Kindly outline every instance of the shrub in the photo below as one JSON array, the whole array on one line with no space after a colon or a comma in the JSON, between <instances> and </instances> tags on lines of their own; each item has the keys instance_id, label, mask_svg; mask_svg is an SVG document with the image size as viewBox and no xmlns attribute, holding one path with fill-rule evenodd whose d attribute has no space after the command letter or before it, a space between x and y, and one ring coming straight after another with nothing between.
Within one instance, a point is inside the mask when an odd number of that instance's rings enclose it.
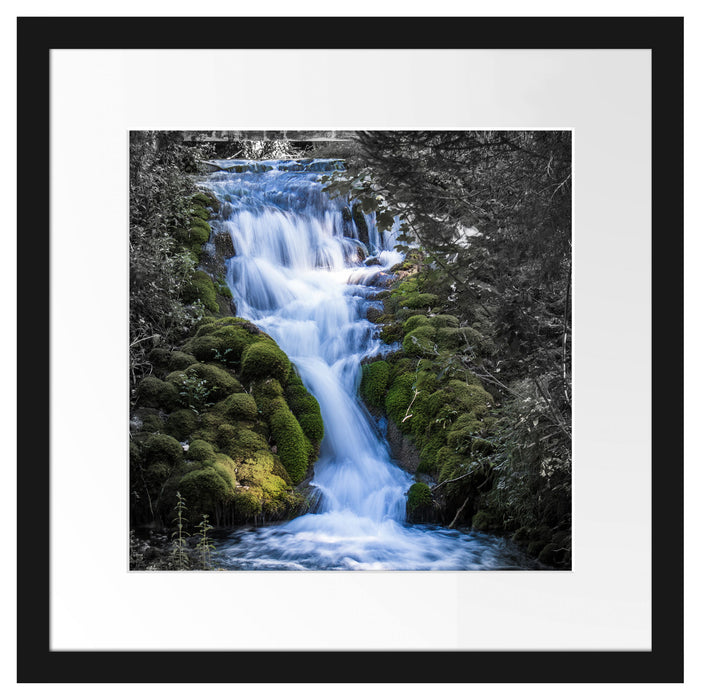
<instances>
[{"instance_id":1,"label":"shrub","mask_svg":"<svg viewBox=\"0 0 703 700\"><path fill-rule=\"evenodd\" d=\"M288 358L273 341L264 340L254 343L245 350L242 356L242 375L247 381L271 377L278 379L283 386L287 383L291 366Z\"/></svg>"}]
</instances>

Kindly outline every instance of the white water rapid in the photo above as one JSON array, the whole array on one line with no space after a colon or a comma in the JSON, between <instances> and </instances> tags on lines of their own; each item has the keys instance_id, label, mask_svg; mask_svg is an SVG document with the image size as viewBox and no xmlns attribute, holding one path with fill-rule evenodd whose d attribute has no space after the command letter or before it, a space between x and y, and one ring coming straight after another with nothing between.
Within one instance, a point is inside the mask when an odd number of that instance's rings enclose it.
<instances>
[{"instance_id":1,"label":"white water rapid","mask_svg":"<svg viewBox=\"0 0 703 700\"><path fill-rule=\"evenodd\" d=\"M341 199L331 199L323 192L319 174L343 166L335 160L285 161L218 161L223 170L212 174L206 183L222 204L218 228L230 232L236 255L229 259L227 279L240 316L249 319L274 338L295 365L306 387L320 403L325 432L312 483L319 498L314 511L286 523L238 530L218 542L218 566L230 569L478 569L529 568L529 563L505 540L487 535L405 523L405 500L412 478L392 461L384 437L357 397L361 360L390 350L379 340L376 327L365 318L377 287L372 286L403 258L393 248L397 232L378 233L372 215L365 217L368 232L360 231Z\"/></svg>"}]
</instances>

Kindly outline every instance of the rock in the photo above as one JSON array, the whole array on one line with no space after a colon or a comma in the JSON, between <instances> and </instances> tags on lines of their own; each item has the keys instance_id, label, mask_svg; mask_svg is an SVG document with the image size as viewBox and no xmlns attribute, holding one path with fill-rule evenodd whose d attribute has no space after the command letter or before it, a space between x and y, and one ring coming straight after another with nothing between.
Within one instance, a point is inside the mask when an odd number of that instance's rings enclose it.
<instances>
[{"instance_id":1,"label":"rock","mask_svg":"<svg viewBox=\"0 0 703 700\"><path fill-rule=\"evenodd\" d=\"M219 232L215 235L214 240L215 250L218 256L222 257L225 260L236 255L236 252L233 245L231 235L227 232Z\"/></svg>"},{"instance_id":2,"label":"rock","mask_svg":"<svg viewBox=\"0 0 703 700\"><path fill-rule=\"evenodd\" d=\"M403 468L407 471L412 473L416 472L420 462L420 455L419 451L407 436L404 435L392 420L388 420L387 437L393 459Z\"/></svg>"},{"instance_id":3,"label":"rock","mask_svg":"<svg viewBox=\"0 0 703 700\"><path fill-rule=\"evenodd\" d=\"M377 320L383 315L383 311L377 308L373 307L369 307L366 315L367 319L372 323L376 323Z\"/></svg>"}]
</instances>

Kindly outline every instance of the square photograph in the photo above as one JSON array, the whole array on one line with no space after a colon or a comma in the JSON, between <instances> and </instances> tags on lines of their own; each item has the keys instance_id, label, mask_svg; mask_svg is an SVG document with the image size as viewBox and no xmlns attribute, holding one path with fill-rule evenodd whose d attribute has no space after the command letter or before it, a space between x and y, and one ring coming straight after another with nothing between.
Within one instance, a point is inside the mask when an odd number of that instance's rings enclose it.
<instances>
[{"instance_id":1,"label":"square photograph","mask_svg":"<svg viewBox=\"0 0 703 700\"><path fill-rule=\"evenodd\" d=\"M130 133L130 376L130 571L332 570L571 570L572 131L336 131L134 131Z\"/></svg>"}]
</instances>

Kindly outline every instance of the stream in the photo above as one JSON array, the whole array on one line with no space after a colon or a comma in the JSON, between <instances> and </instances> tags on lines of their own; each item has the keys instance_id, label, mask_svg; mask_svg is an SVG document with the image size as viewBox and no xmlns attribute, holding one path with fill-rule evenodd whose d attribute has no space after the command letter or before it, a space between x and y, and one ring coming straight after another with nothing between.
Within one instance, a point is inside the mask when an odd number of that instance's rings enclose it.
<instances>
[{"instance_id":1,"label":"stream","mask_svg":"<svg viewBox=\"0 0 703 700\"><path fill-rule=\"evenodd\" d=\"M327 159L265 161L216 161L221 170L209 175L206 185L222 203L217 228L230 233L236 255L227 261L227 279L239 316L250 320L275 339L294 364L308 390L319 401L325 432L311 485L316 496L313 511L285 523L238 529L217 540L216 566L225 569L336 570L455 570L532 569L536 564L508 540L487 534L405 522L405 499L413 478L392 461L383 431L361 403L358 392L362 360L391 351L378 337L378 328L367 320L367 311L379 289L375 284L404 258L393 248L398 231L378 232L373 214L354 219L342 198L330 199L322 188L319 175L342 167L339 161Z\"/></svg>"}]
</instances>

